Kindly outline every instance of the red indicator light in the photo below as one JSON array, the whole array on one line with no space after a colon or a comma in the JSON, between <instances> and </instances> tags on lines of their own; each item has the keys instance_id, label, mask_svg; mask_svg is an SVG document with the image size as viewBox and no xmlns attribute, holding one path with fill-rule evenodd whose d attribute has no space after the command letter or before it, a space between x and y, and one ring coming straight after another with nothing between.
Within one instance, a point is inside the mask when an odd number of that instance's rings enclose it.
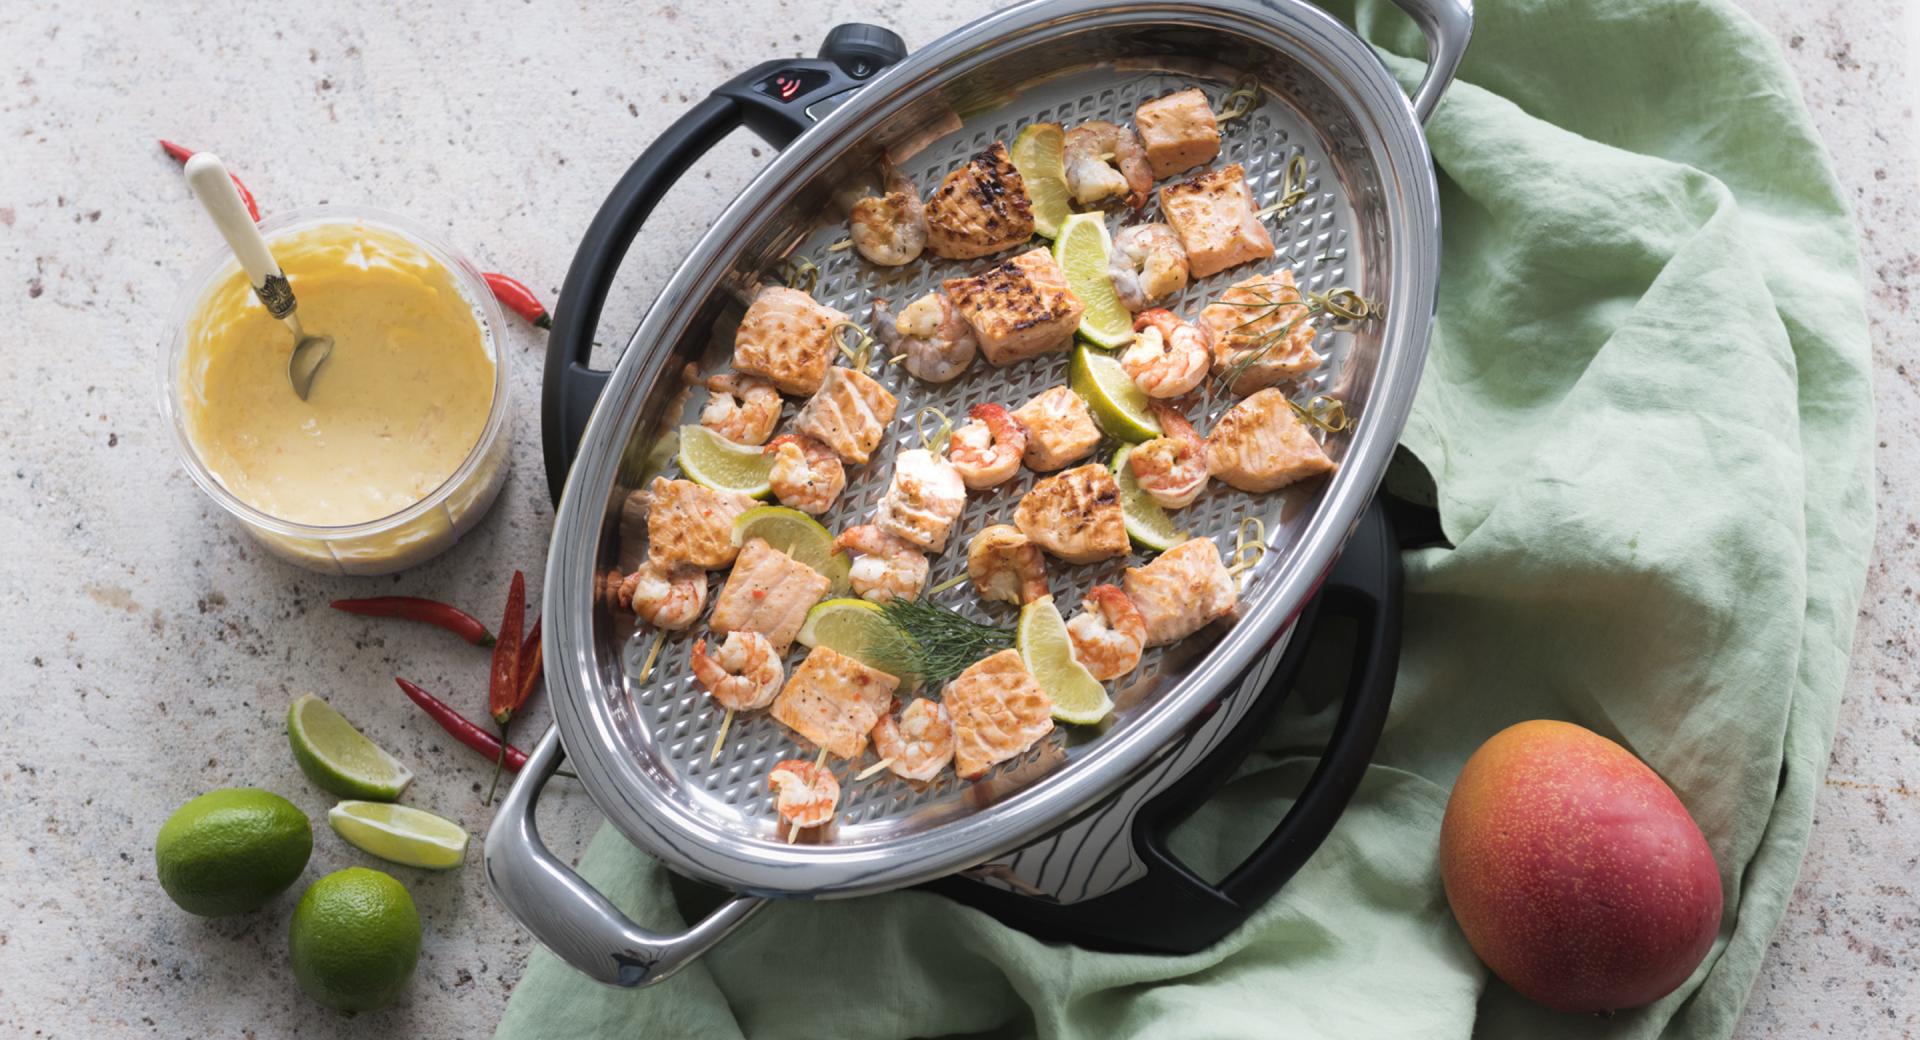
<instances>
[{"instance_id":1,"label":"red indicator light","mask_svg":"<svg viewBox=\"0 0 1920 1040\"><path fill-rule=\"evenodd\" d=\"M785 76L776 77L775 83L781 100L790 100L799 92L801 85L799 81Z\"/></svg>"}]
</instances>

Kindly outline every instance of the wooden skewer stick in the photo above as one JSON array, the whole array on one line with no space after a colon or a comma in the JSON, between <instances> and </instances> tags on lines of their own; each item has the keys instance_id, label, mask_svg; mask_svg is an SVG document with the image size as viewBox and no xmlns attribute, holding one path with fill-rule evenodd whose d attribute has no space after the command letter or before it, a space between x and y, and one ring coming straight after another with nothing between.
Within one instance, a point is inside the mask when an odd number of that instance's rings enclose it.
<instances>
[{"instance_id":1,"label":"wooden skewer stick","mask_svg":"<svg viewBox=\"0 0 1920 1040\"><path fill-rule=\"evenodd\" d=\"M724 716L722 724L715 736L709 758L710 765L717 761L724 747L724 742L735 714L734 709L728 708Z\"/></svg>"},{"instance_id":2,"label":"wooden skewer stick","mask_svg":"<svg viewBox=\"0 0 1920 1040\"><path fill-rule=\"evenodd\" d=\"M853 777L856 782L864 780L889 767L894 760L890 757L881 759Z\"/></svg>"}]
</instances>

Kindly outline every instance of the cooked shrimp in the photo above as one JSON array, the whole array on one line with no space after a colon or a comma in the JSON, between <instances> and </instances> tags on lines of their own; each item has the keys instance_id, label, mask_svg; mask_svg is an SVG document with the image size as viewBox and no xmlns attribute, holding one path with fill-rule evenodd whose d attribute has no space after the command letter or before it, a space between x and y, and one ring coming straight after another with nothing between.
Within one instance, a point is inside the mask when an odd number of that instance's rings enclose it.
<instances>
[{"instance_id":1,"label":"cooked shrimp","mask_svg":"<svg viewBox=\"0 0 1920 1040\"><path fill-rule=\"evenodd\" d=\"M1152 189L1153 177L1140 138L1132 128L1097 119L1066 132L1064 146L1065 178L1075 200L1085 206L1119 195L1125 195L1128 206L1138 209L1144 206Z\"/></svg>"},{"instance_id":2,"label":"cooked shrimp","mask_svg":"<svg viewBox=\"0 0 1920 1040\"><path fill-rule=\"evenodd\" d=\"M802 760L790 759L777 762L768 775L768 789L776 793L776 811L794 829L822 826L832 820L840 794L839 781L826 766Z\"/></svg>"},{"instance_id":3,"label":"cooked shrimp","mask_svg":"<svg viewBox=\"0 0 1920 1040\"><path fill-rule=\"evenodd\" d=\"M927 245L929 230L924 210L913 181L888 163L885 167L884 195L863 197L853 205L850 218L850 238L860 254L873 263L885 266L900 266L916 260Z\"/></svg>"},{"instance_id":4,"label":"cooked shrimp","mask_svg":"<svg viewBox=\"0 0 1920 1040\"><path fill-rule=\"evenodd\" d=\"M1163 431L1163 436L1138 446L1130 453L1128 461L1139 487L1164 508L1179 509L1191 504L1206 487L1209 471L1206 443L1178 410L1155 400L1148 405Z\"/></svg>"},{"instance_id":5,"label":"cooked shrimp","mask_svg":"<svg viewBox=\"0 0 1920 1040\"><path fill-rule=\"evenodd\" d=\"M787 434L773 439L764 449L776 458L769 475L769 484L781 504L815 515L826 513L846 486L845 470L838 455L820 441L801 435Z\"/></svg>"},{"instance_id":6,"label":"cooked shrimp","mask_svg":"<svg viewBox=\"0 0 1920 1040\"><path fill-rule=\"evenodd\" d=\"M939 701L927 697L915 700L896 716L892 714L883 715L870 733L874 747L890 772L904 779L915 781L932 780L952 760L955 748L953 728L946 710Z\"/></svg>"},{"instance_id":7,"label":"cooked shrimp","mask_svg":"<svg viewBox=\"0 0 1920 1040\"><path fill-rule=\"evenodd\" d=\"M923 553L915 546L891 535L871 523L845 529L835 540L835 548L854 554L848 579L857 594L873 602L884 603L896 598L916 600L928 578L929 565Z\"/></svg>"},{"instance_id":8,"label":"cooked shrimp","mask_svg":"<svg viewBox=\"0 0 1920 1040\"><path fill-rule=\"evenodd\" d=\"M695 676L717 704L732 711L752 711L769 705L779 691L784 674L780 656L766 636L756 632L736 629L727 633L725 640L709 656L705 638L696 642L690 655L690 665Z\"/></svg>"},{"instance_id":9,"label":"cooked shrimp","mask_svg":"<svg viewBox=\"0 0 1920 1040\"><path fill-rule=\"evenodd\" d=\"M1017 473L1025 450L1027 433L1003 405L986 403L972 405L969 410L970 420L953 431L947 446L947 456L969 489L982 490L998 486Z\"/></svg>"},{"instance_id":10,"label":"cooked shrimp","mask_svg":"<svg viewBox=\"0 0 1920 1040\"><path fill-rule=\"evenodd\" d=\"M978 343L972 327L952 304L947 294L935 290L911 302L896 319L884 300L873 301L872 314L875 335L895 356L904 355L907 372L916 378L933 383L945 383L957 378L968 368L977 353Z\"/></svg>"},{"instance_id":11,"label":"cooked shrimp","mask_svg":"<svg viewBox=\"0 0 1920 1040\"><path fill-rule=\"evenodd\" d=\"M1205 335L1199 328L1180 319L1170 311L1158 308L1140 312L1135 321L1136 336L1120 358L1121 365L1141 391L1151 398L1161 399L1178 397L1191 391L1205 379L1213 360Z\"/></svg>"},{"instance_id":12,"label":"cooked shrimp","mask_svg":"<svg viewBox=\"0 0 1920 1040\"><path fill-rule=\"evenodd\" d=\"M1128 674L1139 665L1145 644L1146 630L1144 619L1132 602L1120 588L1110 584L1102 584L1090 588L1082 605L1082 611L1068 622L1067 627L1075 658L1097 679L1105 681Z\"/></svg>"},{"instance_id":13,"label":"cooked shrimp","mask_svg":"<svg viewBox=\"0 0 1920 1040\"><path fill-rule=\"evenodd\" d=\"M947 460L926 449L911 449L897 454L891 481L875 512L874 524L886 533L922 549L938 554L944 550L950 530L966 504L966 488L956 468Z\"/></svg>"},{"instance_id":14,"label":"cooked shrimp","mask_svg":"<svg viewBox=\"0 0 1920 1040\"><path fill-rule=\"evenodd\" d=\"M1185 250L1170 226L1161 221L1126 227L1114 236L1109 263L1109 277L1118 298L1131 312L1143 311L1154 301L1180 292L1188 283L1189 271Z\"/></svg>"},{"instance_id":15,"label":"cooked shrimp","mask_svg":"<svg viewBox=\"0 0 1920 1040\"><path fill-rule=\"evenodd\" d=\"M995 524L982 529L971 541L968 553L968 573L982 598L1022 605L1049 594L1043 555L1039 547L1016 527L1005 524Z\"/></svg>"},{"instance_id":16,"label":"cooked shrimp","mask_svg":"<svg viewBox=\"0 0 1920 1040\"><path fill-rule=\"evenodd\" d=\"M706 606L708 587L705 571L696 565L651 559L623 581L619 595L645 623L664 630L684 630L696 621Z\"/></svg>"},{"instance_id":17,"label":"cooked shrimp","mask_svg":"<svg viewBox=\"0 0 1920 1040\"><path fill-rule=\"evenodd\" d=\"M688 383L705 387L710 394L700 416L700 424L726 438L740 444L757 445L765 443L777 424L782 406L782 398L777 388L769 381L761 377L732 372L701 377L696 366L689 364L684 371Z\"/></svg>"}]
</instances>

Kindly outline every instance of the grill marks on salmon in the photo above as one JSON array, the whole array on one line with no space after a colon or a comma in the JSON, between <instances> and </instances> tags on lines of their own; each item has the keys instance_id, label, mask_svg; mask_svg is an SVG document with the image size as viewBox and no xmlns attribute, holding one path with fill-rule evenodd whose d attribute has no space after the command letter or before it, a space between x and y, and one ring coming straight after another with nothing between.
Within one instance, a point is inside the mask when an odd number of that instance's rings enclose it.
<instances>
[{"instance_id":1,"label":"grill marks on salmon","mask_svg":"<svg viewBox=\"0 0 1920 1040\"><path fill-rule=\"evenodd\" d=\"M1111 472L1104 466L1094 462L1039 481L1015 508L1015 524L1030 541L1068 563L1085 564L1127 554L1129 546L1116 483Z\"/></svg>"},{"instance_id":2,"label":"grill marks on salmon","mask_svg":"<svg viewBox=\"0 0 1920 1040\"><path fill-rule=\"evenodd\" d=\"M750 304L736 333L733 365L738 371L767 378L786 394L809 395L819 390L836 353L834 327L848 318L845 314L819 303L802 290L781 287L764 288Z\"/></svg>"},{"instance_id":3,"label":"grill marks on salmon","mask_svg":"<svg viewBox=\"0 0 1920 1040\"><path fill-rule=\"evenodd\" d=\"M899 680L825 646L815 647L795 670L772 705L771 716L815 744L842 759L854 759L866 749L869 733L890 704Z\"/></svg>"},{"instance_id":4,"label":"grill marks on salmon","mask_svg":"<svg viewBox=\"0 0 1920 1040\"><path fill-rule=\"evenodd\" d=\"M724 634L735 630L756 632L766 637L778 653L785 654L804 623L809 610L829 591L830 579L758 538L749 540L740 553L715 604L708 624L714 632Z\"/></svg>"},{"instance_id":5,"label":"grill marks on salmon","mask_svg":"<svg viewBox=\"0 0 1920 1040\"><path fill-rule=\"evenodd\" d=\"M1065 274L1045 248L1035 248L971 277L948 279L942 285L953 306L972 327L981 352L996 366L1071 348L1073 334L1086 308L1069 287Z\"/></svg>"},{"instance_id":6,"label":"grill marks on salmon","mask_svg":"<svg viewBox=\"0 0 1920 1040\"><path fill-rule=\"evenodd\" d=\"M1336 467L1280 390L1270 388L1261 390L1238 403L1220 418L1206 439L1207 460L1211 474L1237 489L1258 493L1272 491L1309 477L1332 472Z\"/></svg>"},{"instance_id":7,"label":"grill marks on salmon","mask_svg":"<svg viewBox=\"0 0 1920 1040\"><path fill-rule=\"evenodd\" d=\"M1187 181L1160 189L1161 211L1180 238L1187 254L1191 277L1202 278L1248 262L1273 257L1275 248L1257 213L1241 165L1236 163L1205 172Z\"/></svg>"},{"instance_id":8,"label":"grill marks on salmon","mask_svg":"<svg viewBox=\"0 0 1920 1040\"><path fill-rule=\"evenodd\" d=\"M1033 235L1035 225L1024 183L1002 143L997 141L947 176L923 206L928 230L928 248L937 256L952 259L970 259L990 255L1023 243Z\"/></svg>"},{"instance_id":9,"label":"grill marks on salmon","mask_svg":"<svg viewBox=\"0 0 1920 1040\"><path fill-rule=\"evenodd\" d=\"M1056 386L1044 391L1010 414L1026 432L1027 442L1023 457L1024 464L1036 472L1051 472L1090 455L1098 445L1102 436L1084 399L1067 386Z\"/></svg>"},{"instance_id":10,"label":"grill marks on salmon","mask_svg":"<svg viewBox=\"0 0 1920 1040\"><path fill-rule=\"evenodd\" d=\"M799 411L793 422L795 430L826 445L847 462L865 464L883 437L887 426L896 415L897 399L879 383L865 373L836 365L827 371L818 390Z\"/></svg>"},{"instance_id":11,"label":"grill marks on salmon","mask_svg":"<svg viewBox=\"0 0 1920 1040\"><path fill-rule=\"evenodd\" d=\"M690 481L655 477L647 493L647 539L651 558L664 563L688 563L708 570L722 568L732 564L739 550L731 538L735 519L758 502L745 494L715 490Z\"/></svg>"},{"instance_id":12,"label":"grill marks on salmon","mask_svg":"<svg viewBox=\"0 0 1920 1040\"><path fill-rule=\"evenodd\" d=\"M942 696L954 732L956 773L963 779L977 779L993 766L1017 756L1052 731L1051 701L1026 668L1018 651L1009 648L973 664L946 686Z\"/></svg>"}]
</instances>

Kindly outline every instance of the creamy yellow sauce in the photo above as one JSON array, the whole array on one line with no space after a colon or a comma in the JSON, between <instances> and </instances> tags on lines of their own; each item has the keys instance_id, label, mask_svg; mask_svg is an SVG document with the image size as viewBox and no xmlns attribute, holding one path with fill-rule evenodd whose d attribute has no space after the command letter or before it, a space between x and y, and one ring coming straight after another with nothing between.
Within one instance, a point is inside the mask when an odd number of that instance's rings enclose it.
<instances>
[{"instance_id":1,"label":"creamy yellow sauce","mask_svg":"<svg viewBox=\"0 0 1920 1040\"><path fill-rule=\"evenodd\" d=\"M412 242L392 232L362 224L338 223L300 229L272 238L272 247L297 297L299 315L308 333L332 336L335 346L303 402L294 392L285 373L294 342L290 330L267 313L237 269L210 291L190 321L181 382L183 412L190 439L205 466L234 496L275 518L308 525L343 526L385 518L421 500L453 476L479 441L491 408L495 376L479 320L448 269Z\"/></svg>"}]
</instances>

